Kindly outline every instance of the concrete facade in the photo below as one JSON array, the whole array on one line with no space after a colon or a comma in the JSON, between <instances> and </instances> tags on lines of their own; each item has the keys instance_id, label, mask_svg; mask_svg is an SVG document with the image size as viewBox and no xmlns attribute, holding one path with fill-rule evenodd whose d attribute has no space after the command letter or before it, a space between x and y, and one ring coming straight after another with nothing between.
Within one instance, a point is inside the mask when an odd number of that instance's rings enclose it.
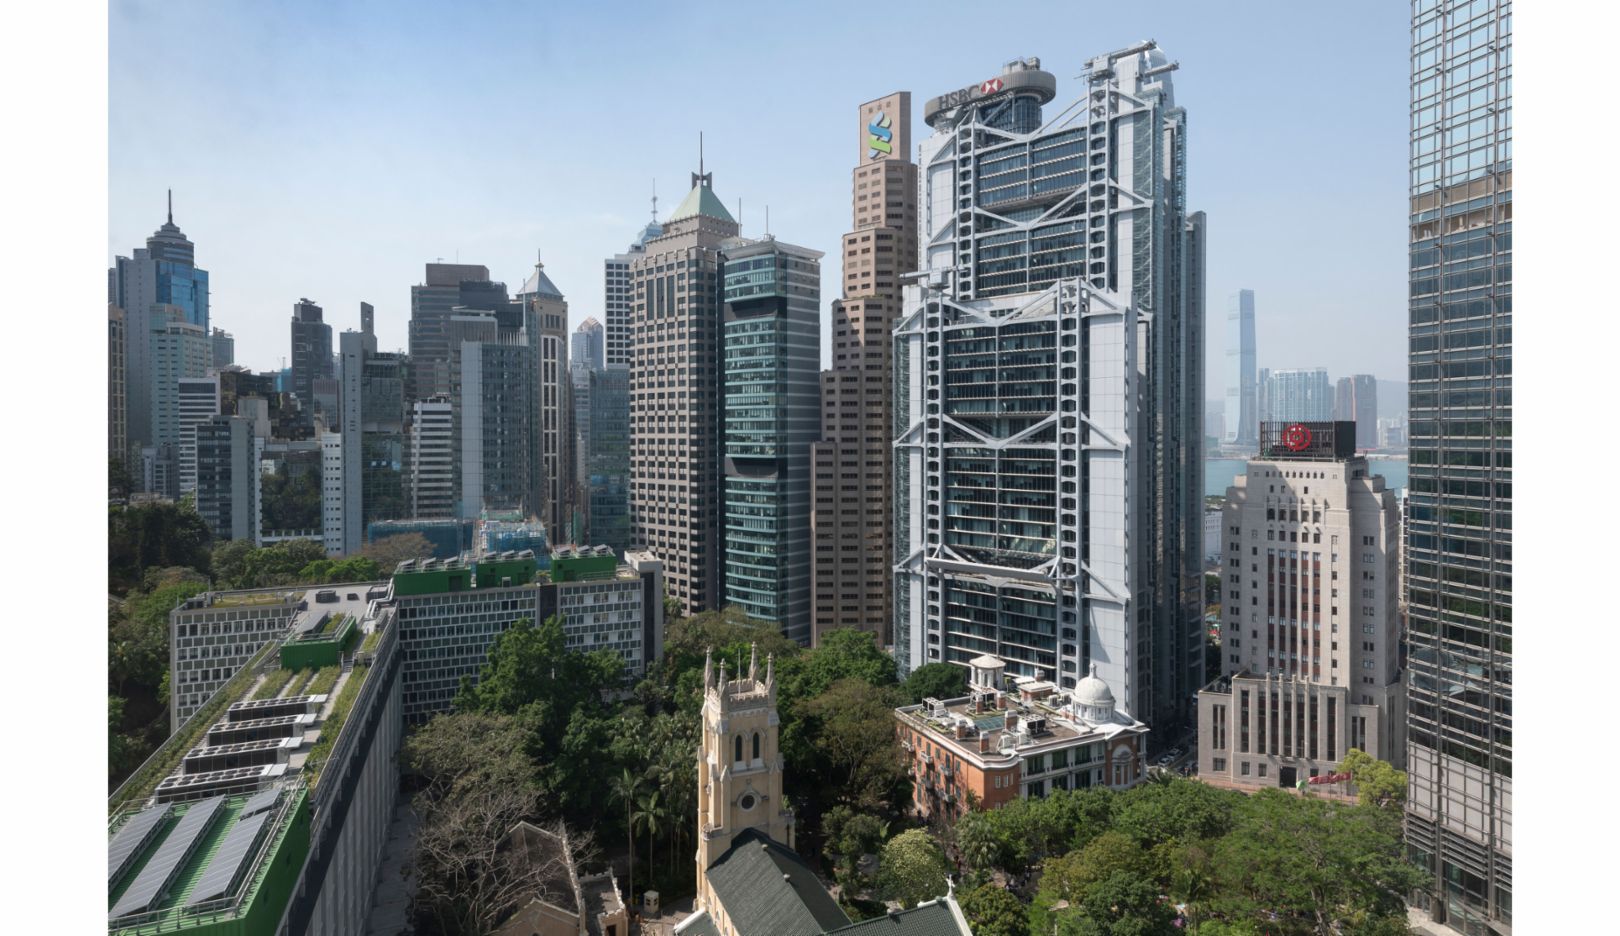
<instances>
[{"instance_id":1,"label":"concrete facade","mask_svg":"<svg viewBox=\"0 0 1620 936\"><path fill-rule=\"evenodd\" d=\"M1222 517L1222 676L1199 693L1199 774L1218 775L1239 786L1294 786L1297 781L1332 772L1353 747L1400 767L1405 763L1405 693L1400 661L1399 578L1400 515L1396 499L1363 458L1353 457L1355 423L1306 424L1318 438L1330 431L1345 436L1338 456L1324 449L1295 455L1277 443L1230 486ZM1271 432L1262 426L1262 447Z\"/></svg>"},{"instance_id":2,"label":"concrete facade","mask_svg":"<svg viewBox=\"0 0 1620 936\"><path fill-rule=\"evenodd\" d=\"M842 241L843 293L833 304L832 369L822 372L820 439L810 447L814 482L812 518L811 588L814 611L812 642L828 629L851 628L873 632L882 646L893 644L893 558L889 514L892 501L893 376L890 334L901 313L901 277L917 267L917 169L912 160L910 92L897 92L859 106L858 164L852 173L853 230Z\"/></svg>"},{"instance_id":3,"label":"concrete facade","mask_svg":"<svg viewBox=\"0 0 1620 936\"><path fill-rule=\"evenodd\" d=\"M723 557L720 368L721 364L723 247L738 236L739 227L712 192L712 174L693 174L692 191L631 264L633 361L630 371L630 539L633 547L644 547L663 560L670 593L688 615L719 606L723 597L721 568Z\"/></svg>"}]
</instances>

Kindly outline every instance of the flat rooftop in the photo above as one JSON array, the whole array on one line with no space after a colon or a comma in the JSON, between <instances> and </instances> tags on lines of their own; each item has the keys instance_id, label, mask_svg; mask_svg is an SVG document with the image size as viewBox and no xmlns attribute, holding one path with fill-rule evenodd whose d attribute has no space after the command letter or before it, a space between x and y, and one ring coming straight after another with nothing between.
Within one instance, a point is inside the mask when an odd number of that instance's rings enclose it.
<instances>
[{"instance_id":1,"label":"flat rooftop","mask_svg":"<svg viewBox=\"0 0 1620 936\"><path fill-rule=\"evenodd\" d=\"M896 716L915 728L926 729L932 738L978 755L980 738L988 738L990 756L1034 753L1107 740L1127 732L1146 732L1146 726L1125 715L1115 714L1112 721L1090 722L1076 716L1068 695L1053 690L1050 684L1033 682L1034 692L1004 692L996 690L948 700L927 700L922 704L897 708ZM1006 708L997 708L997 695L1005 699ZM958 724L966 728L963 738L956 735Z\"/></svg>"}]
</instances>

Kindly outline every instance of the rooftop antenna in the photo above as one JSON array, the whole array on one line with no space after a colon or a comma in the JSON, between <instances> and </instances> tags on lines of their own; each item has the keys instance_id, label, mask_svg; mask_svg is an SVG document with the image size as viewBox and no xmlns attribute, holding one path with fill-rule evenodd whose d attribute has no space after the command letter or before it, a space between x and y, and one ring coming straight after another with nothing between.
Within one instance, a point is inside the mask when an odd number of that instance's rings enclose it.
<instances>
[{"instance_id":1,"label":"rooftop antenna","mask_svg":"<svg viewBox=\"0 0 1620 936\"><path fill-rule=\"evenodd\" d=\"M173 224L172 217L172 188L167 190L168 194L168 207L167 220L169 224Z\"/></svg>"},{"instance_id":2,"label":"rooftop antenna","mask_svg":"<svg viewBox=\"0 0 1620 936\"><path fill-rule=\"evenodd\" d=\"M656 192L656 178L653 179L652 210L652 220L655 224L657 220L657 202L658 198Z\"/></svg>"},{"instance_id":3,"label":"rooftop antenna","mask_svg":"<svg viewBox=\"0 0 1620 936\"><path fill-rule=\"evenodd\" d=\"M769 208L768 203L765 207L765 232L768 237L770 233Z\"/></svg>"},{"instance_id":4,"label":"rooftop antenna","mask_svg":"<svg viewBox=\"0 0 1620 936\"><path fill-rule=\"evenodd\" d=\"M699 172L692 175L692 186L695 188L702 184L709 184L712 189L712 177L705 172L703 154L703 135L700 130L700 163Z\"/></svg>"}]
</instances>

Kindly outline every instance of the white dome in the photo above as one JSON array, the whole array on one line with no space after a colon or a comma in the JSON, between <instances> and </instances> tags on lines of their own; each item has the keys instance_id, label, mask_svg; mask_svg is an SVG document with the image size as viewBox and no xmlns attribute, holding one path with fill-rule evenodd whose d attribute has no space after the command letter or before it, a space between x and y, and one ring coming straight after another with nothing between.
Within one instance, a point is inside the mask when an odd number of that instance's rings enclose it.
<instances>
[{"instance_id":1,"label":"white dome","mask_svg":"<svg viewBox=\"0 0 1620 936\"><path fill-rule=\"evenodd\" d=\"M1111 709L1115 704L1114 696L1106 683L1096 675L1096 668L1094 664L1090 674L1079 681L1073 691L1074 700L1078 706L1097 708L1106 707Z\"/></svg>"}]
</instances>

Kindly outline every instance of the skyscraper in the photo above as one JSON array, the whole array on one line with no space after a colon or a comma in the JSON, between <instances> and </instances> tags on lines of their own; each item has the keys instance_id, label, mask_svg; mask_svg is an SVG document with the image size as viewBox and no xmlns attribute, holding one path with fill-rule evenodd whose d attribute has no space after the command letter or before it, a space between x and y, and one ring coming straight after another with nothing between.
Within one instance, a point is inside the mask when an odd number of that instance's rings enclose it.
<instances>
[{"instance_id":1,"label":"skyscraper","mask_svg":"<svg viewBox=\"0 0 1620 936\"><path fill-rule=\"evenodd\" d=\"M1332 420L1334 409L1334 389L1325 368L1308 369L1277 369L1269 371L1265 395L1267 409L1262 418L1262 422L1324 422Z\"/></svg>"},{"instance_id":2,"label":"skyscraper","mask_svg":"<svg viewBox=\"0 0 1620 936\"><path fill-rule=\"evenodd\" d=\"M127 445L127 401L125 315L123 310L115 304L108 303L108 359L109 363L108 382L109 401L108 408L108 457L117 459L127 471L130 467Z\"/></svg>"},{"instance_id":3,"label":"skyscraper","mask_svg":"<svg viewBox=\"0 0 1620 936\"><path fill-rule=\"evenodd\" d=\"M724 317L722 351L723 427L725 466L724 603L742 607L751 617L776 623L787 637L807 646L811 642L810 537L810 447L819 434L820 252L783 243L767 235L764 239L724 247Z\"/></svg>"},{"instance_id":4,"label":"skyscraper","mask_svg":"<svg viewBox=\"0 0 1620 936\"><path fill-rule=\"evenodd\" d=\"M567 373L568 304L558 288L544 272L542 263L537 260L533 271L516 297L522 309L522 324L534 361L530 373L535 392L533 404L534 436L539 477L538 503L530 508L543 522L550 543L568 542L568 527L572 514L574 464L572 455L570 385Z\"/></svg>"},{"instance_id":5,"label":"skyscraper","mask_svg":"<svg viewBox=\"0 0 1620 936\"><path fill-rule=\"evenodd\" d=\"M1230 297L1228 306L1226 348L1227 376L1225 412L1226 431L1224 440L1226 444L1241 447L1252 447L1258 444L1258 404L1254 290L1242 289Z\"/></svg>"},{"instance_id":6,"label":"skyscraper","mask_svg":"<svg viewBox=\"0 0 1620 936\"><path fill-rule=\"evenodd\" d=\"M1371 375L1355 375L1338 379L1336 386L1334 412L1334 419L1338 421L1353 421L1356 425L1356 447L1363 449L1377 448L1379 443L1377 427L1378 421L1377 380Z\"/></svg>"},{"instance_id":7,"label":"skyscraper","mask_svg":"<svg viewBox=\"0 0 1620 936\"><path fill-rule=\"evenodd\" d=\"M1512 923L1512 342L1512 2L1503 0L1451 5L1415 0L1412 8L1410 200L1409 236L1410 278L1409 514L1407 563L1409 703L1407 838L1412 855L1434 875L1434 891L1418 901L1435 918L1466 934L1508 933Z\"/></svg>"},{"instance_id":8,"label":"skyscraper","mask_svg":"<svg viewBox=\"0 0 1620 936\"><path fill-rule=\"evenodd\" d=\"M531 348L520 340L467 340L462 343L457 362L458 409L457 414L461 464L459 502L462 519L477 519L485 509L516 510L525 515L534 515L539 494L539 476L535 459L535 358Z\"/></svg>"},{"instance_id":9,"label":"skyscraper","mask_svg":"<svg viewBox=\"0 0 1620 936\"><path fill-rule=\"evenodd\" d=\"M151 326L148 338L149 385L147 391L151 437L142 461L151 468L149 473L143 466L143 489L173 498L180 495L181 445L182 441L180 394L182 382L189 378L202 378L207 374L212 357L209 337L203 329L187 320L184 310L179 306L158 305L150 308L147 320Z\"/></svg>"},{"instance_id":10,"label":"skyscraper","mask_svg":"<svg viewBox=\"0 0 1620 936\"><path fill-rule=\"evenodd\" d=\"M332 327L323 321L323 311L320 306L304 297L295 304L290 326L291 336L291 389L306 412L312 413L316 410L315 380L332 378ZM327 418L335 423L334 414L328 414Z\"/></svg>"},{"instance_id":11,"label":"skyscraper","mask_svg":"<svg viewBox=\"0 0 1620 936\"><path fill-rule=\"evenodd\" d=\"M213 367L217 370L230 366L234 363L234 340L233 335L215 326L212 331L211 338L213 357Z\"/></svg>"},{"instance_id":12,"label":"skyscraper","mask_svg":"<svg viewBox=\"0 0 1620 936\"><path fill-rule=\"evenodd\" d=\"M633 260L645 253L647 242L663 234L663 228L656 218L657 196L653 196L653 219L625 252L606 259L604 263L604 355L607 366L629 367L633 343L630 332L632 316L633 292L631 284L630 265Z\"/></svg>"},{"instance_id":13,"label":"skyscraper","mask_svg":"<svg viewBox=\"0 0 1620 936\"><path fill-rule=\"evenodd\" d=\"M1009 674L1044 677L1070 689L1091 669L1122 694L1119 707L1162 731L1191 722L1204 668L1199 596L1202 379L1202 214L1186 215L1185 113L1173 100L1168 57L1150 41L1088 61L1084 97L1043 123L1042 106L1056 97L1056 79L1034 60L1014 61L996 75L929 101L923 115L935 132L920 146L922 278L906 290L905 317L896 330L896 653L905 669L940 660L962 665L986 652L1005 660Z\"/></svg>"},{"instance_id":14,"label":"skyscraper","mask_svg":"<svg viewBox=\"0 0 1620 936\"><path fill-rule=\"evenodd\" d=\"M507 301L504 285L490 282L488 268L481 265L427 263L423 284L411 287L411 315L409 326L410 383L407 389L408 398L413 402L450 394L450 366L451 344L446 331L447 321L456 307L491 309L494 300Z\"/></svg>"},{"instance_id":15,"label":"skyscraper","mask_svg":"<svg viewBox=\"0 0 1620 936\"><path fill-rule=\"evenodd\" d=\"M722 312L723 245L738 235L739 227L712 189L712 173L693 173L691 190L640 254L631 259L633 354L631 370L630 477L631 541L664 561L669 593L688 615L719 606L723 599L721 573L723 561L720 352Z\"/></svg>"},{"instance_id":16,"label":"skyscraper","mask_svg":"<svg viewBox=\"0 0 1620 936\"><path fill-rule=\"evenodd\" d=\"M594 545L611 547L622 557L628 548L630 537L628 476L629 472L629 369L623 366L611 366L591 373L588 394L589 408L584 466L586 541Z\"/></svg>"},{"instance_id":17,"label":"skyscraper","mask_svg":"<svg viewBox=\"0 0 1620 936\"><path fill-rule=\"evenodd\" d=\"M568 368L572 411L571 433L572 455L570 484L573 491L568 541L582 544L595 542L589 536L590 524L589 464L590 459L593 376L605 369L605 346L603 325L593 317L588 317L572 335Z\"/></svg>"},{"instance_id":18,"label":"skyscraper","mask_svg":"<svg viewBox=\"0 0 1620 936\"><path fill-rule=\"evenodd\" d=\"M451 402L446 396L413 402L410 424L411 449L410 468L411 517L415 519L454 518L456 497L454 470L454 424Z\"/></svg>"},{"instance_id":19,"label":"skyscraper","mask_svg":"<svg viewBox=\"0 0 1620 936\"><path fill-rule=\"evenodd\" d=\"M181 377L177 390L178 462L178 490L181 495L195 493L197 486L197 464L196 431L198 426L220 412L220 392L218 375L204 377Z\"/></svg>"},{"instance_id":20,"label":"skyscraper","mask_svg":"<svg viewBox=\"0 0 1620 936\"><path fill-rule=\"evenodd\" d=\"M118 257L109 272L110 300L124 311L126 412L127 416L126 444L134 451L154 443L152 381L149 337L154 328L162 329L170 318L167 312L157 314L158 307L180 310L180 319L209 333L208 273L194 266L194 246L173 222L171 192L167 221L146 241L146 247L133 250L134 257Z\"/></svg>"},{"instance_id":21,"label":"skyscraper","mask_svg":"<svg viewBox=\"0 0 1620 936\"><path fill-rule=\"evenodd\" d=\"M897 92L860 106L857 166L852 173L853 230L843 237L843 293L832 305L832 369L822 373L820 437L811 447L814 476L811 569L814 620L812 638L833 628L854 628L873 632L882 646L893 643L893 565L889 519L892 492L893 388L890 334L901 313L901 276L917 269L917 166L912 162L910 92Z\"/></svg>"},{"instance_id":22,"label":"skyscraper","mask_svg":"<svg viewBox=\"0 0 1620 936\"><path fill-rule=\"evenodd\" d=\"M338 554L347 555L358 552L363 543L365 526L363 502L365 398L364 388L367 362L376 352L376 338L370 332L346 330L339 336L340 362L338 378L340 386L339 423L341 461L338 499L340 504L336 530L327 526L328 549L335 547Z\"/></svg>"},{"instance_id":23,"label":"skyscraper","mask_svg":"<svg viewBox=\"0 0 1620 936\"><path fill-rule=\"evenodd\" d=\"M598 370L606 366L605 353L605 333L603 325L593 317L587 317L575 331L571 337L569 364L570 369Z\"/></svg>"},{"instance_id":24,"label":"skyscraper","mask_svg":"<svg viewBox=\"0 0 1620 936\"><path fill-rule=\"evenodd\" d=\"M217 415L199 424L196 429L197 469L196 508L218 542L240 539L257 543L259 531L259 477L258 444L251 421L248 417Z\"/></svg>"}]
</instances>

